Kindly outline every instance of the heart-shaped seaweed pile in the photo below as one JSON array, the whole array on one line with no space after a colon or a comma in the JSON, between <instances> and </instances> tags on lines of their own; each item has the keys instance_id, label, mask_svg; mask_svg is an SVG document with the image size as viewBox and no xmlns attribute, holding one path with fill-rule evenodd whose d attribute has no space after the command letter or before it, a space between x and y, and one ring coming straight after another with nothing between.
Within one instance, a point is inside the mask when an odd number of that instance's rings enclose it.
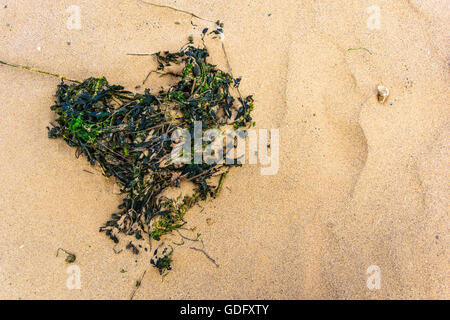
<instances>
[{"instance_id":1,"label":"heart-shaped seaweed pile","mask_svg":"<svg viewBox=\"0 0 450 320\"><path fill-rule=\"evenodd\" d=\"M174 163L171 154L175 143L170 137L176 129L185 129L194 137L194 121L201 121L202 131L232 125L236 128L252 125L250 113L253 108L252 96L242 98L238 88L240 81L206 61L209 54L206 48L194 47L191 41L178 52L166 52L153 54L158 64L157 72L161 74L169 73L163 70L169 65L183 66L180 73L169 72L173 76L178 77L180 81L154 95L147 88L143 94L129 92L119 85L110 85L105 78L89 78L81 83L67 84L63 81L58 87L56 94L56 104L50 108L59 116L49 132L49 138L63 138L69 146L77 148L76 156L84 154L92 165L98 164L106 177L114 176L124 196L119 212L112 214L112 219L99 229L117 243L119 232L140 239L146 238L159 241L163 235L180 228L186 223L183 218L187 210L199 201L216 196L230 166L239 165L237 161L222 163L194 163L194 152L191 159L185 163ZM178 186L184 181L191 181L196 186L193 195L173 199L161 195L168 188ZM153 263L162 272L170 268L170 257L166 257L165 263ZM131 241L127 247L136 253L140 251ZM211 181L212 176L220 176L220 182L215 186Z\"/></svg>"}]
</instances>

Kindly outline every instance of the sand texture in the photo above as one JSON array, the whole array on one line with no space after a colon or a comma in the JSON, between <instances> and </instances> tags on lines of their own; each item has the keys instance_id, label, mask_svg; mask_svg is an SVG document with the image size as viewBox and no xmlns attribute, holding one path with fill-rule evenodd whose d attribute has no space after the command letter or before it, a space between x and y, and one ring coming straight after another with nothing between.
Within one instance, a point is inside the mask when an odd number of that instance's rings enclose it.
<instances>
[{"instance_id":1,"label":"sand texture","mask_svg":"<svg viewBox=\"0 0 450 320\"><path fill-rule=\"evenodd\" d=\"M209 255L220 265L217 269L202 253L185 246L176 249L174 269L164 280L149 265L149 255L134 256L129 250L115 255L112 242L97 230L121 202L115 186L82 158L77 159L63 140L48 140L46 125L56 117L50 109L59 79L0 65L0 299L128 299L138 278L149 268L135 299L367 299L450 298L449 232L450 156L449 91L450 41L450 2L445 0L352 1L174 0L158 1L225 24L225 44L234 76L242 76L241 92L254 95L256 128L280 129L280 168L276 175L260 175L260 165L247 164L230 172L220 197L192 209L187 215L188 227L197 227ZM29 65L77 79L100 76L131 89L142 82L152 65L152 58L126 55L180 49L189 34L199 35L208 22L190 17L179 12L151 6L140 1L52 1L0 0L0 60ZM81 289L70 290L66 285L68 264L54 254L59 246L77 254L76 265L81 273ZM368 290L366 269L373 264L381 271L381 289ZM67 28L71 4L81 8L81 30ZM218 41L210 40L212 61L225 69L225 61ZM384 105L377 102L375 87L381 83L390 89L390 97ZM381 20L378 28L374 28L367 9L378 5Z\"/></svg>"}]
</instances>

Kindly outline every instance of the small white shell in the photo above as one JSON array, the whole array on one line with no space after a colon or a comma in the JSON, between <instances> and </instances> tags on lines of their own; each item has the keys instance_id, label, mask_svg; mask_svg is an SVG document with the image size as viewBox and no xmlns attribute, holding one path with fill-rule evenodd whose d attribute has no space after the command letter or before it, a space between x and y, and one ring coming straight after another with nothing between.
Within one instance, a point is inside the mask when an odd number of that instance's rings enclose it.
<instances>
[{"instance_id":1,"label":"small white shell","mask_svg":"<svg viewBox=\"0 0 450 320\"><path fill-rule=\"evenodd\" d=\"M390 93L388 88L382 85L378 85L377 88L377 98L379 102L379 103L383 104L387 99Z\"/></svg>"}]
</instances>

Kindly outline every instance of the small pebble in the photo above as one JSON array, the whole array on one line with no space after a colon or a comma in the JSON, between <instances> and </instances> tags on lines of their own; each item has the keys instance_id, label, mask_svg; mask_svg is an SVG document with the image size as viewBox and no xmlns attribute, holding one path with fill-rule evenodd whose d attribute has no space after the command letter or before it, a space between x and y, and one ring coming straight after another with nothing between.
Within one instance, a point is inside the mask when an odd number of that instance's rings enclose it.
<instances>
[{"instance_id":1,"label":"small pebble","mask_svg":"<svg viewBox=\"0 0 450 320\"><path fill-rule=\"evenodd\" d=\"M378 85L377 88L377 98L379 102L379 103L383 104L387 99L389 97L389 93L390 93L388 88L382 85Z\"/></svg>"}]
</instances>

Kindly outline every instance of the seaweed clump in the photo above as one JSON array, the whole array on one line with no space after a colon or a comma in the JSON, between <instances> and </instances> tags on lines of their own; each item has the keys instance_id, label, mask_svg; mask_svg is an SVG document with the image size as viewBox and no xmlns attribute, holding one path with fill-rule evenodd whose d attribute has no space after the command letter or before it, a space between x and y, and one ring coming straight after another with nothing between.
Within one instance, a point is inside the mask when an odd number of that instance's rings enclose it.
<instances>
[{"instance_id":1,"label":"seaweed clump","mask_svg":"<svg viewBox=\"0 0 450 320\"><path fill-rule=\"evenodd\" d=\"M99 230L116 243L120 241L118 235L122 233L140 240L145 237L159 241L162 236L182 227L186 223L183 218L187 211L200 200L216 196L230 167L239 163L195 163L193 152L190 161L175 164L171 156L175 141L170 138L176 129L185 129L194 137L194 121L201 121L203 131L213 128L221 129L225 126L244 127L251 125L252 119L250 114L253 107L252 96L242 97L238 88L241 79L235 79L228 73L207 62L208 52L206 48L196 47L190 42L177 52L159 52L154 55L158 64L157 73L175 75L179 81L155 94L148 89L142 94L126 91L123 86L109 84L105 78L89 78L80 83L67 84L63 81L58 86L56 93L56 103L50 108L59 116L48 132L49 138L63 138L69 146L76 148L77 157L83 154L92 165L98 164L106 177L114 177L124 197L119 209ZM196 186L193 195L172 199L161 195L167 188L179 186L182 181L191 181ZM153 261L160 272L170 266L170 260L160 260ZM181 73L165 72L165 67L178 64L182 69ZM216 187L211 181L211 177L220 175L222 179ZM128 248L138 253L137 247L129 243Z\"/></svg>"}]
</instances>

